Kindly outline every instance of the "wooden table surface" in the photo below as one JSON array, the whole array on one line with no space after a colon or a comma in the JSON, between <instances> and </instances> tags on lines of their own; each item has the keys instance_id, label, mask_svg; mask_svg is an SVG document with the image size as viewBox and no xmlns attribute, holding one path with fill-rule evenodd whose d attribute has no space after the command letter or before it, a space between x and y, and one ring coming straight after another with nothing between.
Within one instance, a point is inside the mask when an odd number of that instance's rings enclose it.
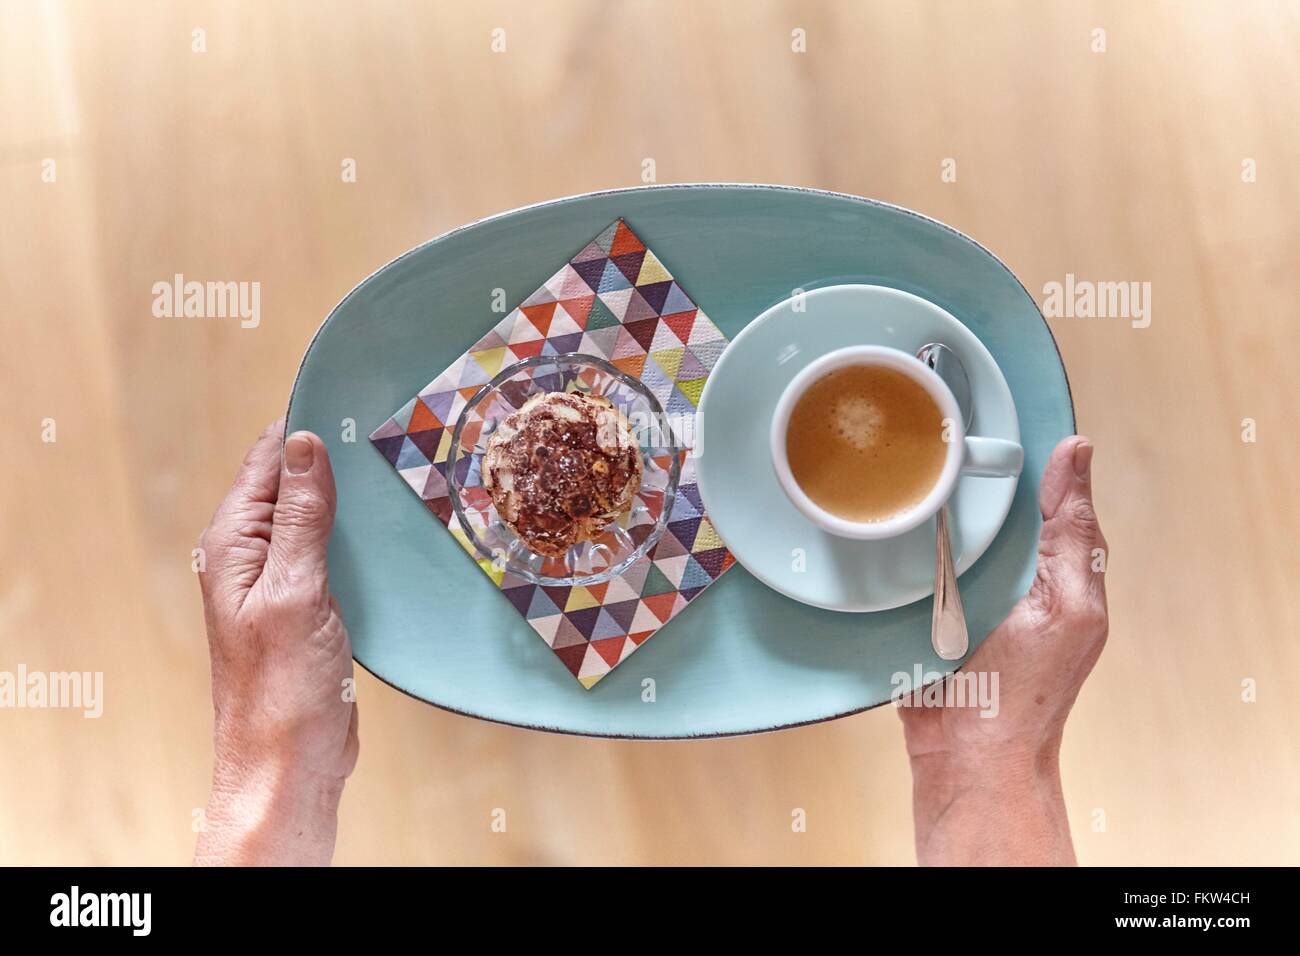
<instances>
[{"instance_id":1,"label":"wooden table surface","mask_svg":"<svg viewBox=\"0 0 1300 956\"><path fill-rule=\"evenodd\" d=\"M639 184L648 158L659 182L745 181L803 184L880 198L949 222L997 251L1041 302L1045 283L1078 279L1152 283L1150 327L1119 319L1053 318L1084 431L1095 440L1097 503L1110 544L1111 640L1068 725L1062 761L1079 859L1090 864L1300 863L1300 694L1300 579L1296 409L1300 258L1300 3L1040 3L259 3L248 3L5 3L0 9L0 284L3 294L0 669L104 671L105 714L96 721L66 711L0 710L0 863L175 863L188 861L211 767L207 656L190 550L255 434L282 409L300 356L325 312L365 274L419 241L486 214L564 194ZM339 863L911 863L910 783L897 717L887 709L778 735L693 743L639 744L548 736L475 722L418 703L361 676L362 759L343 799ZM175 275L262 282L262 324L153 318L151 285ZM807 811L807 833L791 832L791 809ZM508 809L507 833L489 828L496 807ZM42 442L43 420L56 421L57 442Z\"/></svg>"}]
</instances>

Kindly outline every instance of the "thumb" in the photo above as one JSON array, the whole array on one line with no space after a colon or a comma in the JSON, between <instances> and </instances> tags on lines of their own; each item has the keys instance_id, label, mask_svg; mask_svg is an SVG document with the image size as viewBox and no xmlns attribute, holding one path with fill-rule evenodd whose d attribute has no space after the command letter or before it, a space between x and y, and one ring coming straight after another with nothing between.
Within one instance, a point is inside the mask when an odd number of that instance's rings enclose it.
<instances>
[{"instance_id":1,"label":"thumb","mask_svg":"<svg viewBox=\"0 0 1300 956\"><path fill-rule=\"evenodd\" d=\"M1083 436L1071 436L1058 443L1049 460L1040 485L1040 507L1044 521L1039 544L1038 571L1028 599L1040 613L1056 615L1097 604L1099 597L1104 608L1104 573L1107 557L1105 540L1101 533L1092 498L1091 469L1094 446Z\"/></svg>"},{"instance_id":2,"label":"thumb","mask_svg":"<svg viewBox=\"0 0 1300 956\"><path fill-rule=\"evenodd\" d=\"M326 574L326 554L335 512L335 485L327 451L321 439L311 432L299 431L289 436L284 445L278 496L274 510L271 538L266 569L283 583L305 578L324 581Z\"/></svg>"}]
</instances>

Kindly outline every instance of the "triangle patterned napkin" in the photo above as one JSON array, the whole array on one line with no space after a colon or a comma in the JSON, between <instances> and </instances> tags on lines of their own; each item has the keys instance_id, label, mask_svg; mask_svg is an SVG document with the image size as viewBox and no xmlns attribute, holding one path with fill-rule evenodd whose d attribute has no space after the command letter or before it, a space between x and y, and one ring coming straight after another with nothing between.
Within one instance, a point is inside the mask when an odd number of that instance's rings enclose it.
<instances>
[{"instance_id":1,"label":"triangle patterned napkin","mask_svg":"<svg viewBox=\"0 0 1300 956\"><path fill-rule=\"evenodd\" d=\"M600 357L641 380L658 399L683 444L691 443L697 406L705 381L728 341L621 218L607 228L439 376L369 436L373 444L449 530L582 685L589 689L675 616L735 562L705 514L698 491L694 459L686 454L667 529L653 549L620 575L604 583L583 587L546 587L529 582L477 555L452 509L446 475L455 423L468 400L503 368L533 356L581 353Z\"/></svg>"}]
</instances>

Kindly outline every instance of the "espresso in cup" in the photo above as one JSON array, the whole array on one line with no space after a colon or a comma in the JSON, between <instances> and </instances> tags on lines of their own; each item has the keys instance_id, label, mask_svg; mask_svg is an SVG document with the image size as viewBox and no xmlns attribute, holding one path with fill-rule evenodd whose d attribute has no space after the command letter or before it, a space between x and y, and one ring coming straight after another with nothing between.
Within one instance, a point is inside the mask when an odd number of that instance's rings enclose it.
<instances>
[{"instance_id":1,"label":"espresso in cup","mask_svg":"<svg viewBox=\"0 0 1300 956\"><path fill-rule=\"evenodd\" d=\"M881 364L856 364L834 369L811 383L792 408L786 432L785 451L794 480L813 503L838 518L857 523L886 521L920 504L940 480L949 451L944 440L943 415L930 393L913 377Z\"/></svg>"},{"instance_id":2,"label":"espresso in cup","mask_svg":"<svg viewBox=\"0 0 1300 956\"><path fill-rule=\"evenodd\" d=\"M1023 448L1014 440L965 434L956 398L940 376L909 353L886 346L856 345L824 353L795 374L776 403L768 436L776 480L793 506L813 524L834 535L857 540L883 540L905 534L930 519L951 496L960 476L1017 477L1023 464Z\"/></svg>"}]
</instances>

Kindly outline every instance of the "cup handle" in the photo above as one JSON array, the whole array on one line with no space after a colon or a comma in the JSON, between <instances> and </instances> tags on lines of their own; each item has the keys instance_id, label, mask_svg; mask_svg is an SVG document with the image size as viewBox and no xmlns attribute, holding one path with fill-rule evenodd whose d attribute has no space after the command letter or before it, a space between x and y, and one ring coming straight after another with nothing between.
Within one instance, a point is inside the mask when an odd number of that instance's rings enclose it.
<instances>
[{"instance_id":1,"label":"cup handle","mask_svg":"<svg viewBox=\"0 0 1300 956\"><path fill-rule=\"evenodd\" d=\"M961 474L982 477L1014 477L1020 474L1023 464L1024 453L1021 445L1008 440L967 435L964 439L964 458L961 470Z\"/></svg>"}]
</instances>

